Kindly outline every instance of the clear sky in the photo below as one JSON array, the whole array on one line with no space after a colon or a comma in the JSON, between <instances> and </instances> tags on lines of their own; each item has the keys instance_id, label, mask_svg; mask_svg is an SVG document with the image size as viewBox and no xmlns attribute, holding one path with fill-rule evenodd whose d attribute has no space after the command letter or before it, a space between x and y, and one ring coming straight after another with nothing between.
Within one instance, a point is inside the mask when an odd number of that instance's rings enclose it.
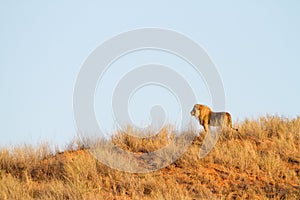
<instances>
[{"instance_id":1,"label":"clear sky","mask_svg":"<svg viewBox=\"0 0 300 200\"><path fill-rule=\"evenodd\" d=\"M45 2L30 0L32 1L0 1L0 117L1 135L0 146L6 146L25 143L35 144L46 140L53 144L64 145L75 136L75 126L73 116L72 101L74 85L80 68L91 52L104 41L120 33L134 29L148 27L156 27L177 31L191 38L205 49L215 64L222 78L226 96L226 110L230 111L235 121L267 114L277 114L281 116L292 117L298 116L300 112L300 83L299 79L300 69L300 13L300 2L295 0L285 1L266 0L238 1L124 1L61 1L56 0ZM196 99L209 105L210 103L206 95L198 94ZM143 96L147 93L146 89L134 98L138 102L143 101ZM114 79L115 75L111 73L107 78ZM154 54L155 59L159 59L163 54L158 55ZM164 94L159 88L156 92ZM163 60L168 60L166 54ZM107 111L99 113L106 115ZM177 118L171 115L172 120ZM142 106L141 102L136 104Z\"/></svg>"}]
</instances>

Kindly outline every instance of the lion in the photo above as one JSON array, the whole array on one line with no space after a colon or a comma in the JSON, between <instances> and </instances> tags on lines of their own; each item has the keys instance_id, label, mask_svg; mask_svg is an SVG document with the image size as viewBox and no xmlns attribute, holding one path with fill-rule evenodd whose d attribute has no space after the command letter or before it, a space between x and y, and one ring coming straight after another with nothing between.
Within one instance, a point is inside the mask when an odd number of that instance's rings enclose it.
<instances>
[{"instance_id":1,"label":"lion","mask_svg":"<svg viewBox=\"0 0 300 200\"><path fill-rule=\"evenodd\" d=\"M225 127L228 128L238 131L238 129L232 127L232 121L230 113L226 112L212 112L212 110L207 106L199 104L195 104L192 111L191 110L191 115L195 117L199 120L200 126L201 124L204 128L205 132L208 132L209 130L209 126L215 126L223 128Z\"/></svg>"}]
</instances>

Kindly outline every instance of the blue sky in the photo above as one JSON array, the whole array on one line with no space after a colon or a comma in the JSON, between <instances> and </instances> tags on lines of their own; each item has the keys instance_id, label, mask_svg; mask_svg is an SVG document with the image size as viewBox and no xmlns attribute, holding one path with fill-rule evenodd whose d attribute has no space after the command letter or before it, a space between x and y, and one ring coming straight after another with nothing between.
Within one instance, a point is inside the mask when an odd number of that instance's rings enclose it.
<instances>
[{"instance_id":1,"label":"blue sky","mask_svg":"<svg viewBox=\"0 0 300 200\"><path fill-rule=\"evenodd\" d=\"M133 1L119 2L89 1L89 3L81 1L50 1L46 4L39 1L28 1L24 2L10 1L0 1L0 90L1 94L0 105L1 139L0 146L27 143L33 144L46 140L53 144L64 145L75 136L75 126L73 118L72 99L74 86L80 67L94 49L106 40L120 33L134 29L148 27L156 27L177 31L191 38L205 49L215 64L222 78L226 96L226 109L231 112L234 120L242 120L268 114L277 114L281 116L292 117L298 116L300 112L300 86L299 82L300 66L299 54L300 50L300 17L299 13L300 5L298 1L190 1L186 2L176 1L153 1L149 2ZM198 100L210 105L207 96L198 94ZM136 101L143 100L141 96L137 96Z\"/></svg>"}]
</instances>

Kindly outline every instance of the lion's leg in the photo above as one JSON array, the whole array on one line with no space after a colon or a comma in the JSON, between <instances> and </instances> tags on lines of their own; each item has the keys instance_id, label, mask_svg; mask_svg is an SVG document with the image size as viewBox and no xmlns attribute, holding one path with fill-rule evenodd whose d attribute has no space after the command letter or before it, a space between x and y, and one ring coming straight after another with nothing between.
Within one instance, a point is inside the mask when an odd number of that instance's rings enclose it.
<instances>
[{"instance_id":1,"label":"lion's leg","mask_svg":"<svg viewBox=\"0 0 300 200\"><path fill-rule=\"evenodd\" d=\"M204 127L205 132L208 132L209 131L209 127L207 123L204 123L203 127Z\"/></svg>"}]
</instances>

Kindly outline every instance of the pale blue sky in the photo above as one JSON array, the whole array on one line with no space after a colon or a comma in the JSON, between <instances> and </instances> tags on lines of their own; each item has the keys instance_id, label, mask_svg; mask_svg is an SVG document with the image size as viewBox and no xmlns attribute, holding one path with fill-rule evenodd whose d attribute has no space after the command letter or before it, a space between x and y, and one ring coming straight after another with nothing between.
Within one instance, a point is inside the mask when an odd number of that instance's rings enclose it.
<instances>
[{"instance_id":1,"label":"pale blue sky","mask_svg":"<svg viewBox=\"0 0 300 200\"><path fill-rule=\"evenodd\" d=\"M299 79L300 69L300 60L299 56L300 48L300 3L296 1L237 1L146 1L107 2L101 1L49 1L45 3L33 1L0 1L0 111L1 137L0 146L15 144L30 143L34 144L38 142L47 140L51 143L61 145L66 143L75 136L75 126L73 118L72 101L73 89L76 78L82 64L91 52L104 41L120 33L134 29L146 27L155 27L169 29L182 33L201 45L207 52L222 76L226 97L226 109L232 113L234 120L242 120L246 117L251 118L266 114L276 114L288 117L297 117L300 112L300 83ZM206 96L199 94L198 99L203 102L209 104ZM137 96L136 100L141 98Z\"/></svg>"}]
</instances>

